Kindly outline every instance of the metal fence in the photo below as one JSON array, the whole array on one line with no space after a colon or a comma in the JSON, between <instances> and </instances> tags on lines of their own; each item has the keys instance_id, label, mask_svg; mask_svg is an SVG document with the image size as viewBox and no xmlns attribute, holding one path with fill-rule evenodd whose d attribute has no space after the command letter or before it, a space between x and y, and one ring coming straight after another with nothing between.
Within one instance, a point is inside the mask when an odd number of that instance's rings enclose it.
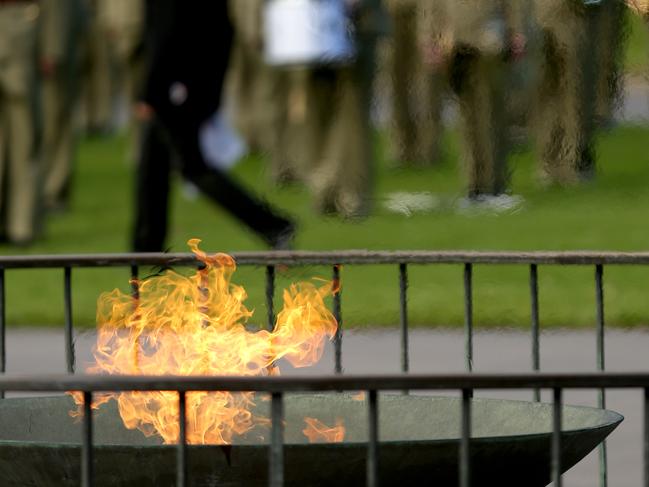
<instances>
[{"instance_id":1,"label":"metal fence","mask_svg":"<svg viewBox=\"0 0 649 487\"><path fill-rule=\"evenodd\" d=\"M467 372L473 372L473 268L475 264L494 265L514 264L529 266L531 342L532 369L540 371L540 345L538 265L572 265L593 267L596 314L596 345L598 374L562 376L554 375L478 375L371 377L342 377L342 348L343 330L342 293L337 293L333 300L333 312L339 325L334 340L335 355L334 377L306 379L267 378L251 379L215 378L209 379L169 378L107 378L70 376L46 379L36 377L22 378L6 375L6 324L5 269L58 268L63 270L63 288L65 319L65 343L67 372L73 375L75 362L72 296L72 271L76 268L101 267L129 267L131 277L136 279L142 266L173 266L202 267L193 254L113 254L0 257L0 374L0 393L3 398L5 390L85 390L86 404L83 473L84 485L91 485L91 431L89 399L94 390L142 390L163 389L180 391L180 411L184 414L184 393L189 390L235 390L264 391L273 393L273 425L282 416L282 393L300 390L369 390L370 439L368 446L368 485L376 485L377 419L377 390L454 389L463 391L463 434L460 451L462 468L461 486L469 486L470 464L468 449L470 437L470 401L474 389L532 388L536 402L540 400L540 388L554 389L555 430L553 445L553 468L555 485L561 485L558 464L558 427L560 419L561 390L567 387L599 389L598 407L606 407L605 387L634 387L649 388L649 375L616 375L605 372L604 265L649 265L649 253L587 252L445 252L426 251L403 252L344 251L340 252L253 252L232 254L239 266L260 266L265 268L265 279L268 326L272 328L274 321L275 272L277 266L331 265L334 282L340 281L340 265L395 265L399 291L401 371L405 374L409 372L408 279L408 265L460 264L463 270L464 308L465 363ZM281 428L275 427L272 434L271 457L271 485L282 485ZM607 486L607 469L606 448L604 443L600 448L600 487ZM181 441L179 451L179 485L184 485L185 448ZM645 425L645 485L649 486L647 454L649 439ZM135 279L132 294L137 297L138 291Z\"/></svg>"}]
</instances>

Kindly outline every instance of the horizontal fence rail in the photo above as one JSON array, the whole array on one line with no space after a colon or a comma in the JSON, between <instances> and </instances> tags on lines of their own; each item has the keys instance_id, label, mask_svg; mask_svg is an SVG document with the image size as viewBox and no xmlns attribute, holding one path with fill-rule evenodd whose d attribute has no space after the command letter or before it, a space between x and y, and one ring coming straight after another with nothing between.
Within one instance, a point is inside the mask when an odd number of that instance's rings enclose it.
<instances>
[{"instance_id":1,"label":"horizontal fence rail","mask_svg":"<svg viewBox=\"0 0 649 487\"><path fill-rule=\"evenodd\" d=\"M355 251L281 251L259 252L234 252L230 253L239 265L336 265L411 264L432 264L436 263L457 264L469 263L482 264L593 265L599 264L634 265L649 265L649 252L570 251L566 252L500 252L444 251ZM201 263L192 253L123 253L118 254L40 255L0 256L0 269L22 268L102 267L177 265L194 266Z\"/></svg>"},{"instance_id":2,"label":"horizontal fence rail","mask_svg":"<svg viewBox=\"0 0 649 487\"><path fill-rule=\"evenodd\" d=\"M435 374L342 375L298 377L279 376L275 377L260 376L132 376L69 374L40 375L6 373L0 376L0 390L25 392L46 391L62 392L67 391L153 391L168 390L189 392L195 391L268 392L266 393L353 391L375 390L380 391L418 390L507 389L602 389L649 388L649 373L643 372L632 373L614 372L570 373L472 373Z\"/></svg>"},{"instance_id":3,"label":"horizontal fence rail","mask_svg":"<svg viewBox=\"0 0 649 487\"><path fill-rule=\"evenodd\" d=\"M644 390L644 435L645 487L649 486L647 467L649 460L649 373L622 373L598 372L575 374L537 373L502 374L456 374L422 375L417 374L298 377L112 376L72 375L26 375L6 374L0 377L0 391L83 391L84 411L81 445L81 484L85 487L94 485L93 443L91 402L93 392L112 391L177 391L179 396L179 414L180 432L176 458L177 486L185 487L191 474L187 469L186 416L185 396L188 391L266 392L272 394L268 478L270 487L284 486L284 405L284 394L292 392L334 392L363 390L367 392L369 436L367 441L366 474L366 486L373 487L379 486L380 436L378 420L380 398L378 391L417 390L462 390L462 400L460 404L461 430L460 446L458 451L459 465L459 486L466 487L471 485L471 400L474 389L551 389L553 393L553 411L551 453L551 466L553 485L561 487L562 479L560 462L563 394L563 389L640 388Z\"/></svg>"}]
</instances>

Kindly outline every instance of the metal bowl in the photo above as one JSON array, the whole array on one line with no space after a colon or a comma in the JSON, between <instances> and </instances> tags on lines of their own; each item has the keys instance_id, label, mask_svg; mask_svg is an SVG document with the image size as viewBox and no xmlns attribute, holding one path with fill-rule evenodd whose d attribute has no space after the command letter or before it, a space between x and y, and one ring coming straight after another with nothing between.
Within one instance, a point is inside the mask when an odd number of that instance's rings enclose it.
<instances>
[{"instance_id":1,"label":"metal bowl","mask_svg":"<svg viewBox=\"0 0 649 487\"><path fill-rule=\"evenodd\" d=\"M367 445L367 405L347 394L307 395L288 394L285 398L285 483L290 486L364 486ZM460 400L456 398L383 394L379 401L379 474L382 485L457 485L460 426ZM0 476L3 486L79 486L81 425L67 414L75 407L70 397L40 397L0 400ZM544 486L550 482L552 406L548 404L492 399L474 399L472 405L472 428L471 459L473 486ZM162 444L158 438L145 438L140 431L125 430L114 403L110 402L94 414L94 469L97 486L172 486L175 481L175 446ZM259 427L229 446L190 446L188 451L190 486L247 486L267 485L269 429ZM615 412L591 408L564 406L561 440L562 470L567 470L583 458L611 433L624 418ZM347 429L344 442L333 444L309 444L302 432L305 416L315 417L332 426L341 417ZM255 413L268 416L269 402L258 397Z\"/></svg>"}]
</instances>

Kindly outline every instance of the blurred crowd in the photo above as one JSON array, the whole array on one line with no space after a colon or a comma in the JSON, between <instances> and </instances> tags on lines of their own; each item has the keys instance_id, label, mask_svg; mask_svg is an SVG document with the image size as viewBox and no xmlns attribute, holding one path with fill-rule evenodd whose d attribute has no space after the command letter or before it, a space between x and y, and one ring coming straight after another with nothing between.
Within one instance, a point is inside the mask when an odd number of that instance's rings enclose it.
<instances>
[{"instance_id":1,"label":"blurred crowd","mask_svg":"<svg viewBox=\"0 0 649 487\"><path fill-rule=\"evenodd\" d=\"M254 231L272 248L289 247L296 228L291 219L242 187L228 173L229 158L241 156L239 139L250 152L263 154L276 184L303 183L312 195L314 212L356 219L372 212L377 127L388 136L390 161L405 168L437 165L447 157L443 142L448 106L455 106L461 125L463 155L460 163L465 179L464 206L509 206L517 201L507 157L520 140L531 141L536 149L539 179L543 184L574 185L597 177L594 139L598 129L610 126L622 93L622 63L629 15L647 15L647 2L640 0L236 0L225 1L139 0L0 0L0 239L16 245L28 244L40 234L46 214L68 208L78 134L102 137L115 131L120 106L126 108L137 189L132 248L139 251L163 250L167 229L169 174L177 167L185 178ZM297 19L305 19L306 11L328 17L315 29L339 49L306 50L308 29L298 29ZM216 146L206 150L205 132Z\"/></svg>"},{"instance_id":2,"label":"blurred crowd","mask_svg":"<svg viewBox=\"0 0 649 487\"><path fill-rule=\"evenodd\" d=\"M142 32L144 16L141 2L128 0L1 0L0 5L0 240L17 245L27 245L40 235L47 213L65 210L69 203L77 141L80 133L96 136L109 134L114 126L115 95L134 97L138 69L141 65Z\"/></svg>"}]
</instances>

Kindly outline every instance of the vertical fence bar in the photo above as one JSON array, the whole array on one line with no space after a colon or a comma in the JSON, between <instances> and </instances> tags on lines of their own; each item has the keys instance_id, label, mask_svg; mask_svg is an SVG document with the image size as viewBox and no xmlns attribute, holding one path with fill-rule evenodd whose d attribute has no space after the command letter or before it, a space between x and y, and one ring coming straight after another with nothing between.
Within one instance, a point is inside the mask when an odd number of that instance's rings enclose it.
<instances>
[{"instance_id":1,"label":"vertical fence bar","mask_svg":"<svg viewBox=\"0 0 649 487\"><path fill-rule=\"evenodd\" d=\"M540 371L540 336L538 296L538 270L536 264L531 264L530 269L530 287L531 309L531 322L532 344L532 367L534 371ZM540 390L535 387L533 394L534 402L540 402Z\"/></svg>"},{"instance_id":2,"label":"vertical fence bar","mask_svg":"<svg viewBox=\"0 0 649 487\"><path fill-rule=\"evenodd\" d=\"M409 332L408 325L407 302L408 279L407 268L407 264L403 263L399 265L399 279L400 301L400 315L401 337L401 369L403 373L407 373L409 370Z\"/></svg>"},{"instance_id":3,"label":"vertical fence bar","mask_svg":"<svg viewBox=\"0 0 649 487\"><path fill-rule=\"evenodd\" d=\"M561 466L561 438L562 416L562 389L558 388L553 388L553 427L552 440L551 463L553 487L561 487L562 483Z\"/></svg>"},{"instance_id":4,"label":"vertical fence bar","mask_svg":"<svg viewBox=\"0 0 649 487\"><path fill-rule=\"evenodd\" d=\"M92 487L94 484L93 457L93 436L92 413L92 392L83 391L83 413L82 436L81 469L81 483L82 487Z\"/></svg>"},{"instance_id":5,"label":"vertical fence bar","mask_svg":"<svg viewBox=\"0 0 649 487\"><path fill-rule=\"evenodd\" d=\"M284 483L284 459L283 444L284 428L283 419L284 415L283 406L283 394L280 392L273 392L271 402L271 417L272 423L271 428L271 439L269 463L269 487L283 487Z\"/></svg>"},{"instance_id":6,"label":"vertical fence bar","mask_svg":"<svg viewBox=\"0 0 649 487\"><path fill-rule=\"evenodd\" d=\"M601 264L596 266L595 274L596 294L596 309L597 331L597 366L599 371L605 371L605 332L604 309L603 286L603 267ZM603 396L604 389L599 389ZM604 403L600 403L600 407L604 407ZM604 401L604 396L600 399Z\"/></svg>"},{"instance_id":7,"label":"vertical fence bar","mask_svg":"<svg viewBox=\"0 0 649 487\"><path fill-rule=\"evenodd\" d=\"M473 395L473 391L469 389L462 389L461 417L461 426L460 461L460 470L459 474L461 487L470 487L471 483L471 469L470 448L471 428L472 430L471 419L471 400Z\"/></svg>"},{"instance_id":8,"label":"vertical fence bar","mask_svg":"<svg viewBox=\"0 0 649 487\"><path fill-rule=\"evenodd\" d=\"M64 302L65 324L65 336L67 372L71 374L74 373L75 365L74 334L73 330L72 307L71 284L71 267L64 267Z\"/></svg>"},{"instance_id":9,"label":"vertical fence bar","mask_svg":"<svg viewBox=\"0 0 649 487\"><path fill-rule=\"evenodd\" d=\"M465 359L467 371L471 372L473 367L473 302L472 281L473 267L471 263L466 263L464 267L464 280L465 302Z\"/></svg>"},{"instance_id":10,"label":"vertical fence bar","mask_svg":"<svg viewBox=\"0 0 649 487\"><path fill-rule=\"evenodd\" d=\"M343 325L341 307L341 298L342 290L340 276L340 266L336 264L333 268L333 282L335 293L333 297L333 313L337 323L336 333L334 338L335 356L335 374L342 374L342 329Z\"/></svg>"},{"instance_id":11,"label":"vertical fence bar","mask_svg":"<svg viewBox=\"0 0 649 487\"><path fill-rule=\"evenodd\" d=\"M0 374L4 374L6 370L6 330L5 285L5 272L4 268L0 268ZM0 393L0 399L5 398L5 392L3 389Z\"/></svg>"},{"instance_id":12,"label":"vertical fence bar","mask_svg":"<svg viewBox=\"0 0 649 487\"><path fill-rule=\"evenodd\" d=\"M643 454L644 484L643 482L644 487L649 487L649 388L644 388L644 444L643 446L644 450Z\"/></svg>"},{"instance_id":13,"label":"vertical fence bar","mask_svg":"<svg viewBox=\"0 0 649 487\"><path fill-rule=\"evenodd\" d=\"M179 437L178 441L176 465L177 471L177 487L184 487L188 485L187 452L186 417L186 394L183 390L178 392L179 416Z\"/></svg>"},{"instance_id":14,"label":"vertical fence bar","mask_svg":"<svg viewBox=\"0 0 649 487\"><path fill-rule=\"evenodd\" d=\"M134 264L130 265L130 276L131 294L133 305L133 312L136 313L139 311L140 299L140 295L139 288L140 284L139 279L139 266ZM135 353L135 357L136 365L139 367L140 356L139 347ZM138 337L138 343L140 340Z\"/></svg>"},{"instance_id":15,"label":"vertical fence bar","mask_svg":"<svg viewBox=\"0 0 649 487\"><path fill-rule=\"evenodd\" d=\"M605 330L604 307L603 282L603 265L599 264L595 266L596 307L597 333L597 367L599 371L605 371ZM607 487L607 454L606 441L603 441L598 448L599 454L599 483L600 487ZM598 392L598 407L605 410L606 404L606 396L605 389L601 388Z\"/></svg>"},{"instance_id":16,"label":"vertical fence bar","mask_svg":"<svg viewBox=\"0 0 649 487\"><path fill-rule=\"evenodd\" d=\"M378 440L378 396L376 390L369 390L368 393L368 441L366 483L368 487L378 487L379 483L379 479Z\"/></svg>"},{"instance_id":17,"label":"vertical fence bar","mask_svg":"<svg viewBox=\"0 0 649 487\"><path fill-rule=\"evenodd\" d=\"M131 288L131 294L134 300L139 300L139 269L138 265L131 265L131 282L130 280Z\"/></svg>"},{"instance_id":18,"label":"vertical fence bar","mask_svg":"<svg viewBox=\"0 0 649 487\"><path fill-rule=\"evenodd\" d=\"M275 316L274 311L275 278L275 265L268 265L266 268L266 285L265 289L266 295L267 319L267 326L269 331L273 331L274 327Z\"/></svg>"}]
</instances>

